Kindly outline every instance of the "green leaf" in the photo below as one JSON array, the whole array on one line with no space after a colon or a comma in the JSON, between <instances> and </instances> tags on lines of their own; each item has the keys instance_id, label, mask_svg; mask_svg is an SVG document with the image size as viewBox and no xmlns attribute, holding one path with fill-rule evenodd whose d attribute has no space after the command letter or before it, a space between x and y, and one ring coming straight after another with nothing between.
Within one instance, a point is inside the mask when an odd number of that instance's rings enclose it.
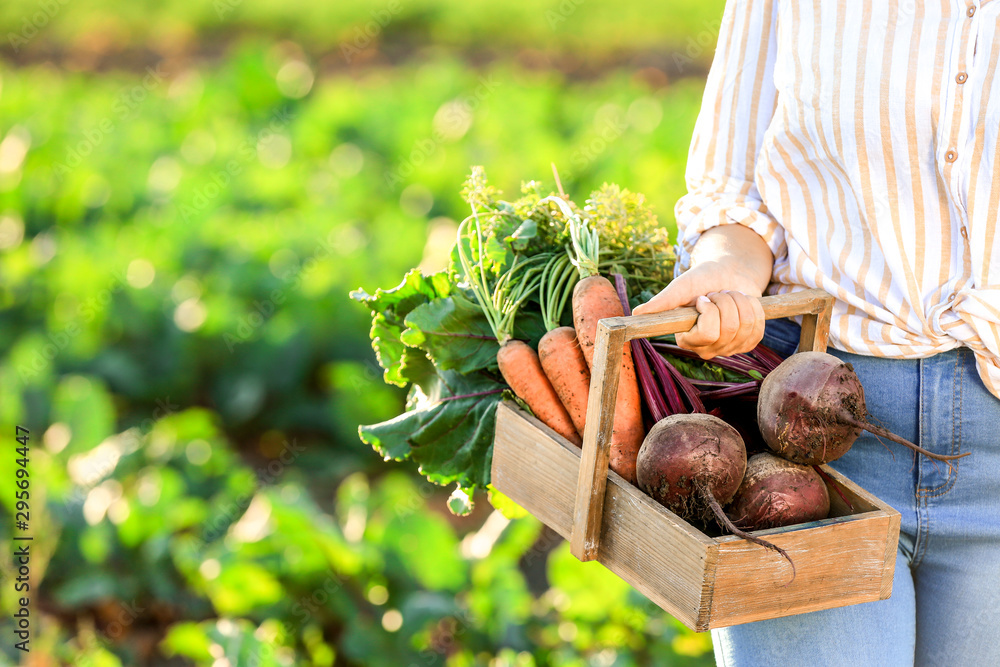
<instances>
[{"instance_id":1,"label":"green leaf","mask_svg":"<svg viewBox=\"0 0 1000 667\"><path fill-rule=\"evenodd\" d=\"M489 482L496 408L504 385L481 373L465 375L452 371L442 371L415 387L411 393L408 411L389 421L359 427L360 438L387 459L411 459L419 463L421 471L433 482L443 485L457 482L461 487L484 486ZM465 397L441 401L456 396Z\"/></svg>"},{"instance_id":2,"label":"green leaf","mask_svg":"<svg viewBox=\"0 0 1000 667\"><path fill-rule=\"evenodd\" d=\"M452 514L459 516L465 516L471 513L474 508L473 493L474 489L469 489L457 487L448 498L447 505Z\"/></svg>"},{"instance_id":3,"label":"green leaf","mask_svg":"<svg viewBox=\"0 0 1000 667\"><path fill-rule=\"evenodd\" d=\"M408 358L407 345L400 339L406 327L404 321L407 315L416 308L435 299L446 297L451 293L452 286L447 273L441 272L428 276L423 275L418 268L407 273L400 284L389 290L378 289L373 296L361 289L351 293L351 298L364 304L372 310L372 327L369 334L379 363L384 370L384 379L386 383L404 386L414 379L407 372L408 362L412 362L412 352Z\"/></svg>"},{"instance_id":4,"label":"green leaf","mask_svg":"<svg viewBox=\"0 0 1000 667\"><path fill-rule=\"evenodd\" d=\"M677 356L670 354L665 354L663 358L676 368L687 378L699 380L733 382L747 382L747 376L721 367L709 360L706 361Z\"/></svg>"},{"instance_id":5,"label":"green leaf","mask_svg":"<svg viewBox=\"0 0 1000 667\"><path fill-rule=\"evenodd\" d=\"M394 578L405 573L426 589L458 591L467 583L466 575L468 563L460 553L460 538L450 520L439 512L429 511L432 505L428 501L435 490L424 482L400 471L394 471L382 477L375 486L369 499L369 517L365 543L378 551L380 558L385 558L384 575ZM437 506L439 501L434 498L433 507Z\"/></svg>"},{"instance_id":6,"label":"green leaf","mask_svg":"<svg viewBox=\"0 0 1000 667\"><path fill-rule=\"evenodd\" d=\"M531 242L538 234L538 224L535 220L527 219L509 236L504 240L509 244L514 251L519 252L526 250Z\"/></svg>"},{"instance_id":7,"label":"green leaf","mask_svg":"<svg viewBox=\"0 0 1000 667\"><path fill-rule=\"evenodd\" d=\"M181 656L195 661L198 666L223 663L231 665L255 665L259 667L275 667L291 663L281 655L288 650L285 646L285 631L281 623L273 619L266 620L258 626L245 619L223 618L195 623L190 621L179 623L170 628L160 647L168 656Z\"/></svg>"},{"instance_id":8,"label":"green leaf","mask_svg":"<svg viewBox=\"0 0 1000 667\"><path fill-rule=\"evenodd\" d=\"M519 311L514 323L513 338L515 339L527 341L531 347L537 349L539 340L547 333L543 320L535 302L527 302Z\"/></svg>"},{"instance_id":9,"label":"green leaf","mask_svg":"<svg viewBox=\"0 0 1000 667\"><path fill-rule=\"evenodd\" d=\"M419 306L409 313L405 319L406 330L401 334L401 339L406 345L422 348L438 368L466 373L496 366L496 356L499 346L493 336L489 323L480 307L461 293L457 292L450 297L435 300Z\"/></svg>"}]
</instances>

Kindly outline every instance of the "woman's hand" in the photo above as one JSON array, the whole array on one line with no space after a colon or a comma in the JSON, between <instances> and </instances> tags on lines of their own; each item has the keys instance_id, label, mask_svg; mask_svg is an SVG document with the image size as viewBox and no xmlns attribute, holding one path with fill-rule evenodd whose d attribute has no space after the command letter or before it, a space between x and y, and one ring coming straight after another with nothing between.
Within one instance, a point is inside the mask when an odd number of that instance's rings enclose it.
<instances>
[{"instance_id":1,"label":"woman's hand","mask_svg":"<svg viewBox=\"0 0 1000 667\"><path fill-rule=\"evenodd\" d=\"M649 301L633 310L634 314L647 314L666 311L683 306L694 306L699 312L698 320L690 331L676 334L677 345L695 352L704 359L750 351L761 341L764 328L764 315L758 299L769 281L774 260L764 240L750 229L735 225L711 229L703 235L692 254L692 267Z\"/></svg>"}]
</instances>

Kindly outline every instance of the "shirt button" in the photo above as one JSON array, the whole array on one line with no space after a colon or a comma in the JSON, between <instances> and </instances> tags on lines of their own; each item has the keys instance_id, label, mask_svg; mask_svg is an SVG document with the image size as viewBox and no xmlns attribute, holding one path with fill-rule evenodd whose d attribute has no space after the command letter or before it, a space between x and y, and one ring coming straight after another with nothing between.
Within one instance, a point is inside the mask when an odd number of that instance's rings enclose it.
<instances>
[{"instance_id":1,"label":"shirt button","mask_svg":"<svg viewBox=\"0 0 1000 667\"><path fill-rule=\"evenodd\" d=\"M967 229L963 227L960 231L960 233L963 238L968 239L968 233Z\"/></svg>"},{"instance_id":2,"label":"shirt button","mask_svg":"<svg viewBox=\"0 0 1000 667\"><path fill-rule=\"evenodd\" d=\"M945 158L947 162L952 163L957 159L957 154L955 150L950 150L946 153Z\"/></svg>"},{"instance_id":3,"label":"shirt button","mask_svg":"<svg viewBox=\"0 0 1000 667\"><path fill-rule=\"evenodd\" d=\"M955 300L957 295L955 293L951 293L948 297L948 301L951 302Z\"/></svg>"},{"instance_id":4,"label":"shirt button","mask_svg":"<svg viewBox=\"0 0 1000 667\"><path fill-rule=\"evenodd\" d=\"M967 10L967 16L971 18L972 17L973 17L976 11L976 7L974 6L969 6Z\"/></svg>"},{"instance_id":5,"label":"shirt button","mask_svg":"<svg viewBox=\"0 0 1000 667\"><path fill-rule=\"evenodd\" d=\"M963 84L967 81L968 77L968 75L964 72L960 73L956 76L956 82L959 84Z\"/></svg>"}]
</instances>

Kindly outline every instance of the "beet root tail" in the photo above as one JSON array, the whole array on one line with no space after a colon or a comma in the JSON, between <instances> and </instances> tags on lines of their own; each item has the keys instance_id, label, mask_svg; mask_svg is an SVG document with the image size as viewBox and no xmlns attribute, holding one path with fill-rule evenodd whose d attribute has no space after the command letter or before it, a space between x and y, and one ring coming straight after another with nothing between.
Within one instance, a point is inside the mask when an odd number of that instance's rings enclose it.
<instances>
[{"instance_id":1,"label":"beet root tail","mask_svg":"<svg viewBox=\"0 0 1000 667\"><path fill-rule=\"evenodd\" d=\"M724 525L731 533L741 538L777 552L787 560L792 568L792 578L787 582L786 586L794 581L796 574L796 569L793 561L785 550L772 543L756 537L744 531L735 525L724 512L720 504L704 481L699 479L695 484L697 492L701 498L712 510L720 524Z\"/></svg>"},{"instance_id":2,"label":"beet root tail","mask_svg":"<svg viewBox=\"0 0 1000 667\"><path fill-rule=\"evenodd\" d=\"M843 412L839 416L840 421L849 425L866 430L878 436L883 437L893 442L907 447L916 452L938 461L947 462L967 456L972 452L966 452L955 455L943 455L934 453L919 446L901 437L882 427L866 421L859 420L847 412Z\"/></svg>"}]
</instances>

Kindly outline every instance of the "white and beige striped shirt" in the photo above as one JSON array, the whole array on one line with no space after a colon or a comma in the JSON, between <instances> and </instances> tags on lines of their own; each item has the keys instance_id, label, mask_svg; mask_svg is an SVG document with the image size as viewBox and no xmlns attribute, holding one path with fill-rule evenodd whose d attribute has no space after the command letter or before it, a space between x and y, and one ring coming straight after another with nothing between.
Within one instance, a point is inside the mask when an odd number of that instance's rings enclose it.
<instances>
[{"instance_id":1,"label":"white and beige striped shirt","mask_svg":"<svg viewBox=\"0 0 1000 667\"><path fill-rule=\"evenodd\" d=\"M980 375L993 394L1000 397L1000 250L997 237L1000 190L1000 0L728 0L686 167L688 192L677 204L679 271L688 268L690 250L701 233L716 225L738 223L751 227L766 240L775 257L771 294L818 286L837 298L831 329L831 345L854 353L918 359L965 344L976 352Z\"/></svg>"}]
</instances>

